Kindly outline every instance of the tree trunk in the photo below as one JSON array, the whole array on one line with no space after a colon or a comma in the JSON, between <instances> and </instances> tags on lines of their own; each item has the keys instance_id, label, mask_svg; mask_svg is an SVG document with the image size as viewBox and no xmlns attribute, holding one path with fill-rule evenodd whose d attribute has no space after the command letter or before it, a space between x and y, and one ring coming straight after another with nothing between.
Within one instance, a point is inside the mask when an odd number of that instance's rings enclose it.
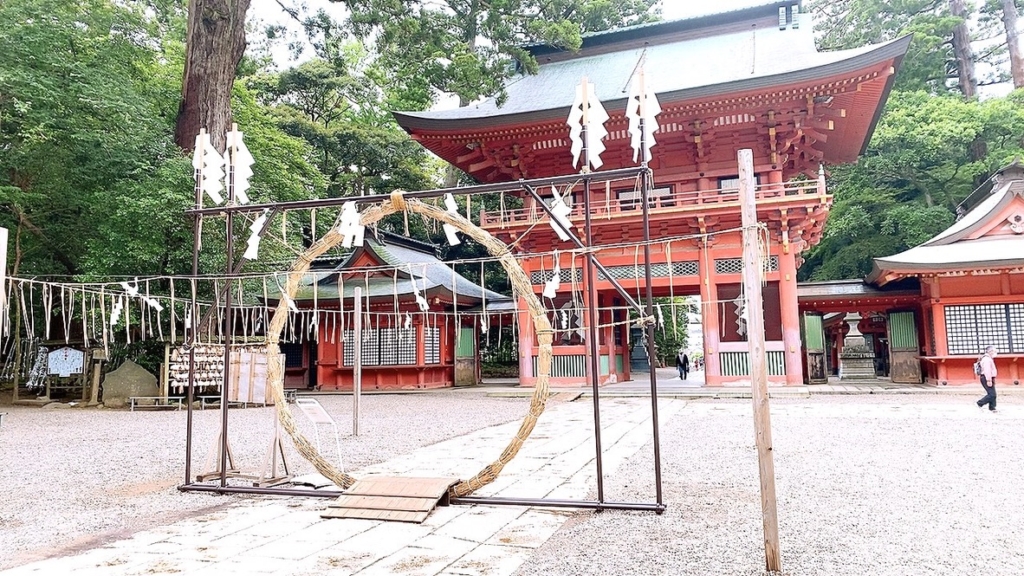
<instances>
[{"instance_id":1,"label":"tree trunk","mask_svg":"<svg viewBox=\"0 0 1024 576\"><path fill-rule=\"evenodd\" d=\"M214 147L221 152L225 147L225 135L231 124L231 94L237 68L245 49L245 16L251 0L189 0L186 58L181 99L175 127L175 140L179 147L187 151L193 150L195 138L201 128L205 128L210 135Z\"/></svg>"},{"instance_id":2,"label":"tree trunk","mask_svg":"<svg viewBox=\"0 0 1024 576\"><path fill-rule=\"evenodd\" d=\"M1007 45L1014 88L1019 88L1024 87L1024 58L1022 58L1018 41L1017 22L1018 16L1015 0L1001 0L1002 12L1002 20L1006 34Z\"/></svg>"},{"instance_id":3,"label":"tree trunk","mask_svg":"<svg viewBox=\"0 0 1024 576\"><path fill-rule=\"evenodd\" d=\"M967 24L967 11L964 4L964 0L950 0L950 11L953 16L960 18L961 22L954 27L952 40L958 75L959 87L965 98L970 99L975 98L977 91L977 79L975 74L973 54L970 44L970 36Z\"/></svg>"}]
</instances>

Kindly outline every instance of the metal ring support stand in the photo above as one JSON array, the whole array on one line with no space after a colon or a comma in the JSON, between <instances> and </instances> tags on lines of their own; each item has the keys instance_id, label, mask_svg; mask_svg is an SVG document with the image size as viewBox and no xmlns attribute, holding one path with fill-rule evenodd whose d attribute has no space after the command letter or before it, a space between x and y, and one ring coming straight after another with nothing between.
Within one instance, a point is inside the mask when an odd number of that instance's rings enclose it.
<instances>
[{"instance_id":1,"label":"metal ring support stand","mask_svg":"<svg viewBox=\"0 0 1024 576\"><path fill-rule=\"evenodd\" d=\"M612 276L606 273L605 277L619 293L627 296L626 301L641 313L647 328L648 352L651 370L652 417L657 501L653 503L605 501L603 491L603 458L600 442L600 423L599 376L596 366L596 337L592 331L589 336L592 357L590 378L594 393L595 463L598 473L598 501L580 500L462 496L451 498L454 504L518 505L561 508L638 510L663 513L666 507L662 499L662 486L657 406L657 387L653 346L649 344L653 337L653 307L651 295L650 246L645 246L644 262L647 282L646 313ZM609 181L640 178L645 240L649 241L649 190L651 179L651 170L645 164L640 167L541 179L523 180L511 183L404 193L405 198L439 198L446 194L467 195L483 193L524 191L533 196L541 208L551 216L550 209L535 190L539 187L582 182L587 192L593 180ZM213 208L201 208L201 191L197 190L197 207L189 212L195 219L196 238L193 248L193 274L198 275L200 221L204 215L223 215L244 214L271 210L268 220L258 234L262 237L269 228L273 215L283 211L324 207L338 207L347 202L369 204L391 199L391 195L378 195L350 198L319 199L256 205L231 205ZM191 471L193 374L190 369L186 448L185 482L178 490L236 494L254 494L334 498L338 493L284 488L268 488L226 485L227 454L222 455L220 485L191 483ZM592 223L587 209L584 234L588 241L586 245L570 230L565 230L578 248L585 249L592 243ZM593 267L605 271L593 251L587 251L589 289L595 294ZM229 254L228 270L233 276L241 271L244 259L232 267L233 254ZM208 312L201 321L195 321L192 339L213 315ZM226 440L228 428L227 412L225 408L221 425L221 438ZM225 317L232 318L231 301L225 297ZM226 334L226 350L230 349L230 329ZM223 290L230 291L233 282L229 279ZM597 301L591 301L590 309L596 311ZM591 330L597 329L591 315ZM229 240L234 231L229 229ZM225 381L223 393L228 389Z\"/></svg>"}]
</instances>

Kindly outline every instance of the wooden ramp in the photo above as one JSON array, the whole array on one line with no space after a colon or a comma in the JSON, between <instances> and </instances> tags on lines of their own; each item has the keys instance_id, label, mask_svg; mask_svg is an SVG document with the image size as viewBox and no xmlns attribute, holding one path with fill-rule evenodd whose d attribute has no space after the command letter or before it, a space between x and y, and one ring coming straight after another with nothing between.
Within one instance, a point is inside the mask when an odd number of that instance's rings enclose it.
<instances>
[{"instance_id":1,"label":"wooden ramp","mask_svg":"<svg viewBox=\"0 0 1024 576\"><path fill-rule=\"evenodd\" d=\"M371 476L359 480L348 489L322 514L322 518L356 518L377 520L422 523L437 505L448 506L448 490L460 480L453 478L419 478Z\"/></svg>"}]
</instances>

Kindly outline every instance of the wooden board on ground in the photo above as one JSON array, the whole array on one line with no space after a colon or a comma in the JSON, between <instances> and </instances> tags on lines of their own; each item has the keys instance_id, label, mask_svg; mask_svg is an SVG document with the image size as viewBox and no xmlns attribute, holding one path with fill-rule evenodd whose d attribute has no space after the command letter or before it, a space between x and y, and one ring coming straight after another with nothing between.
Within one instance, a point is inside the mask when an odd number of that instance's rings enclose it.
<instances>
[{"instance_id":1,"label":"wooden board on ground","mask_svg":"<svg viewBox=\"0 0 1024 576\"><path fill-rule=\"evenodd\" d=\"M325 518L356 518L421 523L426 519L434 508L439 505L448 505L448 490L460 480L453 478L418 478L371 476L359 480L348 489L321 515Z\"/></svg>"}]
</instances>

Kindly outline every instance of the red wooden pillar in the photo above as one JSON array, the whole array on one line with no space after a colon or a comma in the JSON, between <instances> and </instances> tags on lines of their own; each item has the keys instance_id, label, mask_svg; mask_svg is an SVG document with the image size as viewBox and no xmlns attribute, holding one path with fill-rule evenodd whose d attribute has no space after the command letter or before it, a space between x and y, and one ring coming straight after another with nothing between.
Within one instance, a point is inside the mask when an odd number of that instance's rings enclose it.
<instances>
[{"instance_id":1,"label":"red wooden pillar","mask_svg":"<svg viewBox=\"0 0 1024 576\"><path fill-rule=\"evenodd\" d=\"M520 384L526 386L534 386L535 382L533 374L533 357L535 342L535 328L525 298L521 297L517 301L517 315L519 342L519 376Z\"/></svg>"},{"instance_id":2,"label":"red wooden pillar","mask_svg":"<svg viewBox=\"0 0 1024 576\"><path fill-rule=\"evenodd\" d=\"M930 300L933 336L935 344L935 352L937 356L948 356L947 338L944 313L944 307L941 303L940 283L938 279L933 279L929 282L930 294ZM937 365L937 377L938 383L948 382L948 369L944 360L940 360Z\"/></svg>"},{"instance_id":3,"label":"red wooden pillar","mask_svg":"<svg viewBox=\"0 0 1024 576\"><path fill-rule=\"evenodd\" d=\"M700 282L700 292L701 296L704 344L705 380L706 385L721 385L721 368L718 354L719 346L719 340L718 293L713 259L710 254L710 239L705 239L698 247L699 274L705 275Z\"/></svg>"},{"instance_id":4,"label":"red wooden pillar","mask_svg":"<svg viewBox=\"0 0 1024 576\"><path fill-rule=\"evenodd\" d=\"M783 253L779 255L780 269L780 304L786 374L786 385L801 385L803 382L800 333L795 255L792 246L786 246Z\"/></svg>"}]
</instances>

